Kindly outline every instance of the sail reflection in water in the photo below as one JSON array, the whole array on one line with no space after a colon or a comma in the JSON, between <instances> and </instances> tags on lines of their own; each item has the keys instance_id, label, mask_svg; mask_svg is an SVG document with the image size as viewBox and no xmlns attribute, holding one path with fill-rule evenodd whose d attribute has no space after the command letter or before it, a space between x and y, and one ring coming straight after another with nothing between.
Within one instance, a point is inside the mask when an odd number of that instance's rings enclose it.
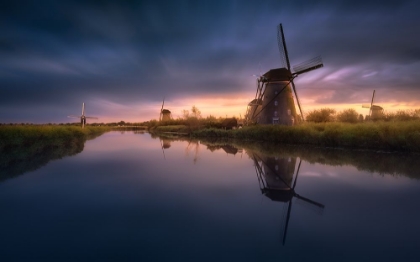
<instances>
[{"instance_id":1,"label":"sail reflection in water","mask_svg":"<svg viewBox=\"0 0 420 262\"><path fill-rule=\"evenodd\" d=\"M288 203L284 224L282 228L283 231L282 244L285 245L289 221L292 208L292 199L295 197L315 207L319 214L323 214L324 205L309 199L301 196L295 192L295 189L302 160L300 158L295 177L294 176L296 162L296 158L288 157L282 157L264 156L252 151L249 153L254 161L255 169L257 174L258 180L262 194L274 201L284 202Z\"/></svg>"}]
</instances>

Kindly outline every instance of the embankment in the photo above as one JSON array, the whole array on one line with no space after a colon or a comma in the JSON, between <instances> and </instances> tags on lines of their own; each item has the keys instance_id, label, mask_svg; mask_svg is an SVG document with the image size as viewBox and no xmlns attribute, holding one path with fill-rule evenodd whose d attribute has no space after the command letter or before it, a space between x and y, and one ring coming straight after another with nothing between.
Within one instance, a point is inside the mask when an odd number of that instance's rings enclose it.
<instances>
[{"instance_id":1,"label":"embankment","mask_svg":"<svg viewBox=\"0 0 420 262\"><path fill-rule=\"evenodd\" d=\"M234 130L210 129L202 129L191 132L191 137L207 137L228 138L238 140L267 142L279 144L302 145L337 148L361 149L391 151L406 152L420 152L420 120L412 121L390 122L374 122L353 124L345 123L309 123L293 126L275 126L271 125L263 126L252 126Z\"/></svg>"},{"instance_id":2,"label":"embankment","mask_svg":"<svg viewBox=\"0 0 420 262\"><path fill-rule=\"evenodd\" d=\"M92 127L88 126L83 129L73 126L24 126L16 125L12 126L6 125L0 127L0 181L23 174L25 172L35 170L52 160L61 158L79 153L83 150L85 141L96 137L108 131L109 127Z\"/></svg>"}]
</instances>

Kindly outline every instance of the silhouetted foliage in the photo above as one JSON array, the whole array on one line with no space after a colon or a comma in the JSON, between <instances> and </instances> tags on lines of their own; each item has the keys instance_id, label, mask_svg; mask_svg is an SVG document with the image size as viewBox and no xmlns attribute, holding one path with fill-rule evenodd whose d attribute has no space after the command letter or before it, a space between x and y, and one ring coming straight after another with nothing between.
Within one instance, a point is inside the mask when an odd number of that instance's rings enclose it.
<instances>
[{"instance_id":1,"label":"silhouetted foliage","mask_svg":"<svg viewBox=\"0 0 420 262\"><path fill-rule=\"evenodd\" d=\"M334 115L336 112L336 110L331 108L324 108L317 110L313 110L308 113L306 117L306 121L318 123L325 122L333 122L335 119Z\"/></svg>"},{"instance_id":2,"label":"silhouetted foliage","mask_svg":"<svg viewBox=\"0 0 420 262\"><path fill-rule=\"evenodd\" d=\"M359 120L359 116L355 109L350 108L352 109L347 109L339 112L336 117L337 121L342 122L353 123L357 123Z\"/></svg>"}]
</instances>

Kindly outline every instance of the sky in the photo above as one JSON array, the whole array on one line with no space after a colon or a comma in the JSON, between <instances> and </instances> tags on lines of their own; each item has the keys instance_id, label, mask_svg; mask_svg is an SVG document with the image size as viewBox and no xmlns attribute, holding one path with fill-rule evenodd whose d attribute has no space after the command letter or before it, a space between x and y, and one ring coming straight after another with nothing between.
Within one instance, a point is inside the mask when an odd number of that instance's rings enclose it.
<instances>
[{"instance_id":1,"label":"sky","mask_svg":"<svg viewBox=\"0 0 420 262\"><path fill-rule=\"evenodd\" d=\"M0 1L0 123L63 123L75 121L66 116L81 114L82 103L86 103L86 116L99 117L93 122L110 122L117 121L140 122L158 118L163 98L174 119L182 116L182 111L190 109L194 105L200 109L203 116L243 116L248 102L255 97L257 75L282 66L277 43L277 24L282 23L292 66L318 56L322 57L324 67L298 76L294 81L304 113L317 108L330 107L339 110L353 108L365 115L370 110L362 108L361 104L370 103L373 90L376 90L374 104L381 105L387 111L420 107L420 0L374 1L316 1L310 0L278 1L181 1L158 0L146 1L69 1L37 1Z\"/></svg>"}]
</instances>

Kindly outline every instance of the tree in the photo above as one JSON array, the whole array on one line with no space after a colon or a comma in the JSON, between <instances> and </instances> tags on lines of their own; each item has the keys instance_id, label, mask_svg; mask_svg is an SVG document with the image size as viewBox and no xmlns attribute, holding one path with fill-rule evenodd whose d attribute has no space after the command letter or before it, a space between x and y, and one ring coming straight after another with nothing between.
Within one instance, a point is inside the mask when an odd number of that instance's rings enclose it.
<instances>
[{"instance_id":1,"label":"tree","mask_svg":"<svg viewBox=\"0 0 420 262\"><path fill-rule=\"evenodd\" d=\"M350 108L352 109L347 109L342 111L338 113L336 118L337 118L338 121L343 122L353 123L357 123L359 118L359 114L355 111L357 110Z\"/></svg>"},{"instance_id":2,"label":"tree","mask_svg":"<svg viewBox=\"0 0 420 262\"><path fill-rule=\"evenodd\" d=\"M202 118L201 117L201 112L194 104L191 109L192 116L198 119Z\"/></svg>"},{"instance_id":3,"label":"tree","mask_svg":"<svg viewBox=\"0 0 420 262\"><path fill-rule=\"evenodd\" d=\"M183 117L186 121L189 117L189 110L184 110L182 111Z\"/></svg>"},{"instance_id":4,"label":"tree","mask_svg":"<svg viewBox=\"0 0 420 262\"><path fill-rule=\"evenodd\" d=\"M334 121L334 116L336 112L336 110L335 109L328 108L324 108L317 110L313 110L307 113L306 120L310 122L318 122L316 123L323 122L330 122Z\"/></svg>"}]
</instances>

